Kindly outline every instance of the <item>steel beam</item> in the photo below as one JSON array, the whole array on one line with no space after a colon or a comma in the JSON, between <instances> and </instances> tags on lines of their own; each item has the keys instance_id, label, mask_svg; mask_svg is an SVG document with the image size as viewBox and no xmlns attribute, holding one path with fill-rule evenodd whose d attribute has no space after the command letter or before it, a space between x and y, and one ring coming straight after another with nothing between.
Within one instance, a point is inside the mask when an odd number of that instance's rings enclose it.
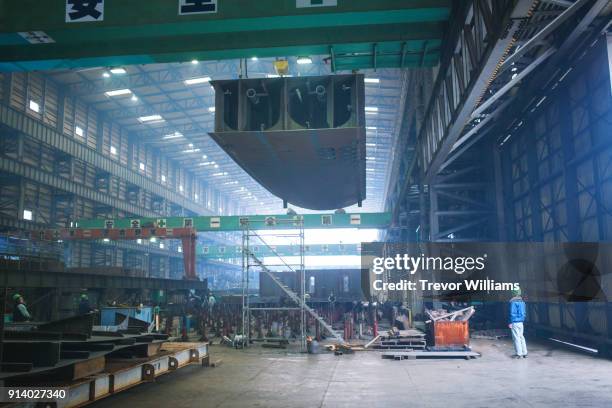
<instances>
[{"instance_id":1,"label":"steel beam","mask_svg":"<svg viewBox=\"0 0 612 408\"><path fill-rule=\"evenodd\" d=\"M520 82L536 68L550 57L556 50L555 48L549 48L540 55L526 67L523 69L515 76L492 95L487 98L485 102L481 103L471 114L472 119L481 115L497 101Z\"/></svg>"},{"instance_id":2,"label":"steel beam","mask_svg":"<svg viewBox=\"0 0 612 408\"><path fill-rule=\"evenodd\" d=\"M67 272L10 270L4 269L0 277L0 287L37 288L49 288L80 289L85 288L94 289L98 288L103 289L152 289L175 290L207 290L207 281L163 279L105 275L88 274Z\"/></svg>"},{"instance_id":3,"label":"steel beam","mask_svg":"<svg viewBox=\"0 0 612 408\"><path fill-rule=\"evenodd\" d=\"M477 1L471 2L465 13L465 24L462 31L457 34L451 47L452 52L448 59L444 61L434 87L434 92L428 107L425 123L420 132L419 139L421 157L424 167L426 180L430 181L434 179L447 156L482 97L490 82L495 76L499 65L514 42L514 36L521 26L523 19L529 15L534 2L530 0L520 0L516 2L492 2L493 8L489 9L487 2Z\"/></svg>"},{"instance_id":4,"label":"steel beam","mask_svg":"<svg viewBox=\"0 0 612 408\"><path fill-rule=\"evenodd\" d=\"M422 49L421 40L433 43L440 40L451 5L451 0L419 0L407 2L402 0L382 0L374 2L340 2L336 5L324 7L300 7L295 3L282 0L262 0L255 2L219 2L210 13L183 15L178 13L178 0L134 0L127 2L106 1L104 15L99 21L74 23L65 21L66 3L57 1L42 3L35 0L23 0L19 2L0 2L0 62L0 69L23 70L179 61L200 60L212 60L286 55L291 56L328 54L330 47L334 46L336 62L344 69L372 66L372 48L375 43L379 50L376 59L376 67L399 66L402 44L408 43L411 49ZM42 32L51 41L33 46L17 33ZM404 65L417 65L420 55L404 57ZM438 56L430 51L426 63L434 64Z\"/></svg>"},{"instance_id":5,"label":"steel beam","mask_svg":"<svg viewBox=\"0 0 612 408\"><path fill-rule=\"evenodd\" d=\"M563 11L563 12L536 34L532 37L524 44L519 47L514 53L507 57L501 66L500 66L498 74L504 71L514 64L529 51L539 44L571 16L575 14L579 9L591 0L578 0L569 5L567 9Z\"/></svg>"},{"instance_id":6,"label":"steel beam","mask_svg":"<svg viewBox=\"0 0 612 408\"><path fill-rule=\"evenodd\" d=\"M305 246L304 253L305 256L360 256L360 244L310 244ZM197 245L196 252L198 258L209 259L233 259L242 257L242 246L236 245L229 245L225 246L221 245ZM265 245L252 245L252 251L256 253L258 257L276 257L280 256L285 257L296 256L300 256L300 247L297 245L277 245L273 246L274 252Z\"/></svg>"},{"instance_id":7,"label":"steel beam","mask_svg":"<svg viewBox=\"0 0 612 408\"><path fill-rule=\"evenodd\" d=\"M340 228L383 229L389 226L391 217L389 213L363 213L341 214L332 213L328 214L278 215L213 216L177 217L171 217L120 219L106 219L77 220L75 230L94 230L112 228L116 229L139 228L194 228L199 232L207 231L212 232L242 231L248 225L250 230L278 230L298 228L303 221L305 229L336 229Z\"/></svg>"}]
</instances>

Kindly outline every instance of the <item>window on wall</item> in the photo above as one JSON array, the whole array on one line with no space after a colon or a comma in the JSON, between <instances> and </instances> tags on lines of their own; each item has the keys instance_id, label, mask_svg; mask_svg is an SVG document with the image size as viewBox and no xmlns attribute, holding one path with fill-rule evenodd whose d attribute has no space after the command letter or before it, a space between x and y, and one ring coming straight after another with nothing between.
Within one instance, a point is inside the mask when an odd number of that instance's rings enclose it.
<instances>
[{"instance_id":1,"label":"window on wall","mask_svg":"<svg viewBox=\"0 0 612 408\"><path fill-rule=\"evenodd\" d=\"M34 112L39 113L40 111L40 104L33 100L30 100L29 103L29 109Z\"/></svg>"},{"instance_id":2,"label":"window on wall","mask_svg":"<svg viewBox=\"0 0 612 408\"><path fill-rule=\"evenodd\" d=\"M343 277L342 287L344 293L348 293L350 288L350 283L349 276L345 274Z\"/></svg>"},{"instance_id":3,"label":"window on wall","mask_svg":"<svg viewBox=\"0 0 612 408\"><path fill-rule=\"evenodd\" d=\"M33 213L31 210L25 209L23 211L23 219L26 220L31 221L33 218Z\"/></svg>"},{"instance_id":4,"label":"window on wall","mask_svg":"<svg viewBox=\"0 0 612 408\"><path fill-rule=\"evenodd\" d=\"M315 278L314 276L310 276L308 282L308 293L311 294L311 295L315 293Z\"/></svg>"},{"instance_id":5,"label":"window on wall","mask_svg":"<svg viewBox=\"0 0 612 408\"><path fill-rule=\"evenodd\" d=\"M140 161L139 168L142 172L143 171L145 170L145 164L141 162Z\"/></svg>"}]
</instances>

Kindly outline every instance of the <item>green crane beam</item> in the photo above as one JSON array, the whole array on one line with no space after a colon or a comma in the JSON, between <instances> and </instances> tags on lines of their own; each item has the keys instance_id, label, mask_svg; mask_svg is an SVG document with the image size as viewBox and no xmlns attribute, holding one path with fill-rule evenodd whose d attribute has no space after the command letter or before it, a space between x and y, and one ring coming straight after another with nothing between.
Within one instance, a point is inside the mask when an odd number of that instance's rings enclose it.
<instances>
[{"instance_id":1,"label":"green crane beam","mask_svg":"<svg viewBox=\"0 0 612 408\"><path fill-rule=\"evenodd\" d=\"M304 251L306 256L359 256L361 253L361 244L312 244L310 245L305 245ZM198 245L196 248L196 254L199 259L234 259L241 258L242 254L242 247L238 245L233 245L223 246L213 245L209 246L205 245ZM283 257L300 256L300 245L279 245L268 247L264 245L250 245L250 250L260 258L280 256Z\"/></svg>"},{"instance_id":2,"label":"green crane beam","mask_svg":"<svg viewBox=\"0 0 612 408\"><path fill-rule=\"evenodd\" d=\"M366 213L334 214L271 215L223 216L168 217L164 218L136 218L78 220L74 229L104 229L113 228L117 229L128 228L194 228L197 232L243 231L247 224L250 230L277 230L298 228L302 222L305 229L328 229L349 228L372 229L384 229L390 226L391 220L391 213Z\"/></svg>"},{"instance_id":3,"label":"green crane beam","mask_svg":"<svg viewBox=\"0 0 612 408\"><path fill-rule=\"evenodd\" d=\"M71 21L74 9L66 0L0 0L0 70L24 70L137 64L199 60L212 60L237 58L312 55L334 55L338 69L435 64L438 58L438 49L451 8L451 0L386 0L368 1L330 0L262 0L254 1L218 0L210 13L180 13L181 0L154 0L104 1L104 8Z\"/></svg>"}]
</instances>

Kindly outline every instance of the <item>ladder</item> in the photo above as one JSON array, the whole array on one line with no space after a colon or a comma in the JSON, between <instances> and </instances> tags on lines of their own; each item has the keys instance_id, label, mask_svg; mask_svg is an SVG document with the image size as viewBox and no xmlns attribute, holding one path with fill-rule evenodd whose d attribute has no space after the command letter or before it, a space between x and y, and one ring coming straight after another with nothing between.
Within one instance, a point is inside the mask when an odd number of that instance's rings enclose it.
<instances>
[{"instance_id":1,"label":"ladder","mask_svg":"<svg viewBox=\"0 0 612 408\"><path fill-rule=\"evenodd\" d=\"M256 265L260 267L263 272L267 274L272 280L275 283L298 305L305 310L321 324L336 340L344 344L345 342L341 334L334 330L332 326L323 319L315 310L308 306L304 300L299 295L293 291L280 280L249 250L245 249L247 251L246 255L252 259Z\"/></svg>"}]
</instances>

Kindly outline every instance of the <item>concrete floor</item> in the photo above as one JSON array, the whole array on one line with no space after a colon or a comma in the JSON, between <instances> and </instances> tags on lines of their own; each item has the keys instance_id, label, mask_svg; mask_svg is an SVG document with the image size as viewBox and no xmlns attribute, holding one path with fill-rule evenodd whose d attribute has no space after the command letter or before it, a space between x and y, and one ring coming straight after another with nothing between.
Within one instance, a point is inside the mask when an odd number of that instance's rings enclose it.
<instances>
[{"instance_id":1,"label":"concrete floor","mask_svg":"<svg viewBox=\"0 0 612 408\"><path fill-rule=\"evenodd\" d=\"M352 355L335 356L331 354L309 355L289 353L283 350L252 348L247 351L235 350L220 346L211 346L213 360L221 358L223 362L221 366L214 368L189 367L159 378L155 384L145 384L101 401L94 407L127 407L134 408L160 406L183 407L281 407L285 408L296 407L471 407L612 407L612 361L601 359L546 345L530 343L529 359L516 361L509 357L512 353L511 344L506 340L473 340L473 349L483 354L481 358L474 360L382 360L378 352L359 352Z\"/></svg>"}]
</instances>

